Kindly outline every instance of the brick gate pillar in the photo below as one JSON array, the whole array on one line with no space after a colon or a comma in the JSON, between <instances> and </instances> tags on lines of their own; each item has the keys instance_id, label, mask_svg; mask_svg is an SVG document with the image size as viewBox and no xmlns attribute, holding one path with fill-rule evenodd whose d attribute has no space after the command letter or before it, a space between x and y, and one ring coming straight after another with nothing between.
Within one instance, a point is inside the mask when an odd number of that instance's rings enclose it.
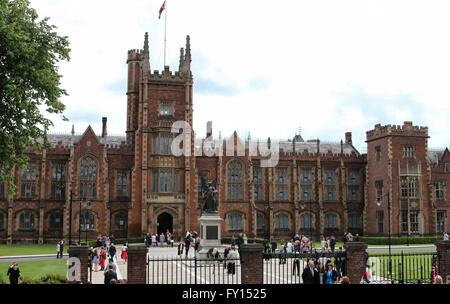
<instances>
[{"instance_id":1,"label":"brick gate pillar","mask_svg":"<svg viewBox=\"0 0 450 304\"><path fill-rule=\"evenodd\" d=\"M242 244L240 249L241 253L241 284L263 284L263 250L264 248L263 244L255 243L257 244Z\"/></svg>"},{"instance_id":2,"label":"brick gate pillar","mask_svg":"<svg viewBox=\"0 0 450 304\"><path fill-rule=\"evenodd\" d=\"M367 244L360 242L345 242L344 246L346 253L346 257L347 275L349 278L351 284L359 284L362 277L366 269L366 254Z\"/></svg>"},{"instance_id":3,"label":"brick gate pillar","mask_svg":"<svg viewBox=\"0 0 450 304\"><path fill-rule=\"evenodd\" d=\"M69 283L75 284L80 282L84 284L88 282L88 271L89 255L90 249L86 246L70 246L68 250L69 257L68 270L68 275ZM76 267L77 262L71 262L69 258L76 258L79 260L79 264L80 268ZM78 271L80 276L78 280L77 276Z\"/></svg>"},{"instance_id":4,"label":"brick gate pillar","mask_svg":"<svg viewBox=\"0 0 450 304\"><path fill-rule=\"evenodd\" d=\"M127 284L146 284L147 259L148 249L143 242L142 244L129 244L127 252Z\"/></svg>"},{"instance_id":5,"label":"brick gate pillar","mask_svg":"<svg viewBox=\"0 0 450 304\"><path fill-rule=\"evenodd\" d=\"M449 284L450 284L450 277L448 280L447 278L450 274L450 240L446 241L442 240L443 241L439 241L435 242L437 249L439 265L438 266L438 271L439 275L443 278L443 282Z\"/></svg>"}]
</instances>

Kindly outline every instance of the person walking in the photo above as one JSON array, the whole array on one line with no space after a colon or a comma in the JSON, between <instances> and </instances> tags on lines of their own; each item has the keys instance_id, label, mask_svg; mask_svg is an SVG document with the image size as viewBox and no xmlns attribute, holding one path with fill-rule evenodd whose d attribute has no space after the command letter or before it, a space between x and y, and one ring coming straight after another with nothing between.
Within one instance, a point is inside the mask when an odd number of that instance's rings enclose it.
<instances>
[{"instance_id":1,"label":"person walking","mask_svg":"<svg viewBox=\"0 0 450 304\"><path fill-rule=\"evenodd\" d=\"M180 236L178 247L178 252L177 252L179 257L181 258L182 256L184 244L183 243L181 238Z\"/></svg>"},{"instance_id":2,"label":"person walking","mask_svg":"<svg viewBox=\"0 0 450 304\"><path fill-rule=\"evenodd\" d=\"M188 256L189 250L190 249L191 239L191 234L188 232L187 232L185 240L185 257L187 260Z\"/></svg>"},{"instance_id":3,"label":"person walking","mask_svg":"<svg viewBox=\"0 0 450 304\"><path fill-rule=\"evenodd\" d=\"M60 255L60 241L58 241L56 246L57 256L56 258L58 259Z\"/></svg>"},{"instance_id":4,"label":"person walking","mask_svg":"<svg viewBox=\"0 0 450 304\"><path fill-rule=\"evenodd\" d=\"M117 274L113 269L113 265L109 265L108 269L104 274L104 284L111 284L111 281L114 279L117 283Z\"/></svg>"},{"instance_id":5,"label":"person walking","mask_svg":"<svg viewBox=\"0 0 450 304\"><path fill-rule=\"evenodd\" d=\"M238 257L238 255L234 246L233 246L228 254L228 261L227 266L228 274L230 274L234 275L236 270L235 264Z\"/></svg>"},{"instance_id":6,"label":"person walking","mask_svg":"<svg viewBox=\"0 0 450 304\"><path fill-rule=\"evenodd\" d=\"M122 247L121 258L124 264L126 263L127 259L127 255L128 243L126 242Z\"/></svg>"},{"instance_id":7,"label":"person walking","mask_svg":"<svg viewBox=\"0 0 450 304\"><path fill-rule=\"evenodd\" d=\"M111 243L109 250L109 254L110 260L114 260L114 256L115 256L117 250L113 243Z\"/></svg>"},{"instance_id":8,"label":"person walking","mask_svg":"<svg viewBox=\"0 0 450 304\"><path fill-rule=\"evenodd\" d=\"M299 259L300 251L300 247L298 246L294 246L294 259L292 269L292 276L295 276L297 272L297 276L300 276L300 257Z\"/></svg>"},{"instance_id":9,"label":"person walking","mask_svg":"<svg viewBox=\"0 0 450 304\"><path fill-rule=\"evenodd\" d=\"M316 270L314 266L314 262L311 258L308 262L308 265L304 270L302 274L303 285L304 284L317 284L318 280L318 273L317 268Z\"/></svg>"},{"instance_id":10,"label":"person walking","mask_svg":"<svg viewBox=\"0 0 450 304\"><path fill-rule=\"evenodd\" d=\"M95 250L93 252L93 256L92 261L94 269L94 272L98 272L99 261L98 252L99 251Z\"/></svg>"},{"instance_id":11,"label":"person walking","mask_svg":"<svg viewBox=\"0 0 450 304\"><path fill-rule=\"evenodd\" d=\"M444 240L449 240L449 236L445 231L444 234Z\"/></svg>"},{"instance_id":12,"label":"person walking","mask_svg":"<svg viewBox=\"0 0 450 304\"><path fill-rule=\"evenodd\" d=\"M19 269L17 262L13 262L13 263L9 268L7 272L7 276L9 276L10 284L15 285L19 284L18 283L18 279L20 278L23 282L23 278Z\"/></svg>"},{"instance_id":13,"label":"person walking","mask_svg":"<svg viewBox=\"0 0 450 304\"><path fill-rule=\"evenodd\" d=\"M60 243L60 255L61 259L63 257L64 249L64 240L61 240Z\"/></svg>"},{"instance_id":14,"label":"person walking","mask_svg":"<svg viewBox=\"0 0 450 304\"><path fill-rule=\"evenodd\" d=\"M102 272L105 268L105 266L107 255L105 248L106 247L102 247L100 254L100 265L101 269L100 269Z\"/></svg>"}]
</instances>

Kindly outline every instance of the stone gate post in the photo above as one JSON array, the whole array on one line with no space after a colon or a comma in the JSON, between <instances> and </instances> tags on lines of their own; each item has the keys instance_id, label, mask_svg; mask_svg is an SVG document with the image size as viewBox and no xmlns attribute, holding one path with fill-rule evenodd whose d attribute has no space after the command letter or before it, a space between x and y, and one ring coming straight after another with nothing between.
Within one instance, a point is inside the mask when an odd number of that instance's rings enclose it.
<instances>
[{"instance_id":1,"label":"stone gate post","mask_svg":"<svg viewBox=\"0 0 450 304\"><path fill-rule=\"evenodd\" d=\"M366 254L367 244L360 242L345 242L344 246L346 253L347 263L346 261L347 269L347 275L349 278L351 284L359 284L362 277L365 271L366 267Z\"/></svg>"},{"instance_id":2,"label":"stone gate post","mask_svg":"<svg viewBox=\"0 0 450 304\"><path fill-rule=\"evenodd\" d=\"M443 278L443 282L449 284L450 284L450 278L448 279L446 278L450 276L450 240L444 241L445 240L434 242L437 248L438 260L439 264L438 267L438 271L439 275Z\"/></svg>"},{"instance_id":3,"label":"stone gate post","mask_svg":"<svg viewBox=\"0 0 450 304\"><path fill-rule=\"evenodd\" d=\"M88 246L70 246L68 250L69 257L68 270L68 279L70 284L82 283L84 284L88 282L88 273L89 253L90 251ZM69 261L72 258L76 258L79 260L79 264L80 268L77 267L77 262L73 263ZM78 281L76 275L79 271L80 276Z\"/></svg>"},{"instance_id":4,"label":"stone gate post","mask_svg":"<svg viewBox=\"0 0 450 304\"><path fill-rule=\"evenodd\" d=\"M257 244L241 244L241 284L263 284L263 251L264 247L263 244L255 243Z\"/></svg>"},{"instance_id":5,"label":"stone gate post","mask_svg":"<svg viewBox=\"0 0 450 304\"><path fill-rule=\"evenodd\" d=\"M129 244L127 254L127 284L146 284L147 262L147 257L148 249L143 242L142 244Z\"/></svg>"}]
</instances>

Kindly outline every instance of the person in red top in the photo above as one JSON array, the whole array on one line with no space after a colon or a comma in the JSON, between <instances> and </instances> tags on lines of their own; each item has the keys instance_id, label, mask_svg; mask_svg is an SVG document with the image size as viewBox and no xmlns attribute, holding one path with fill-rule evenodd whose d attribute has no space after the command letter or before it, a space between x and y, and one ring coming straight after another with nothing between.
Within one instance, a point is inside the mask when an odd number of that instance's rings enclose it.
<instances>
[{"instance_id":1,"label":"person in red top","mask_svg":"<svg viewBox=\"0 0 450 304\"><path fill-rule=\"evenodd\" d=\"M122 250L121 257L123 261L124 265L126 263L127 257L127 253L128 243L124 243L126 244L123 247L122 245Z\"/></svg>"},{"instance_id":2,"label":"person in red top","mask_svg":"<svg viewBox=\"0 0 450 304\"><path fill-rule=\"evenodd\" d=\"M105 268L106 257L107 257L105 248L103 247L100 254L100 262L101 270L104 270Z\"/></svg>"}]
</instances>

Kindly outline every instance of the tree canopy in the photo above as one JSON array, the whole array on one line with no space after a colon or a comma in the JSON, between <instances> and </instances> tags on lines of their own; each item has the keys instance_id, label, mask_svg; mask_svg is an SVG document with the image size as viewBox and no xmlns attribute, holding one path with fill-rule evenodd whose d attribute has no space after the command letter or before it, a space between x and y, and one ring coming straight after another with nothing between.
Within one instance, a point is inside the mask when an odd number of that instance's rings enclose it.
<instances>
[{"instance_id":1,"label":"tree canopy","mask_svg":"<svg viewBox=\"0 0 450 304\"><path fill-rule=\"evenodd\" d=\"M48 24L49 18L38 19L38 15L27 0L0 0L0 167L9 183L9 196L15 192L15 187L11 173L15 166L25 169L29 159L24 152L29 147L33 147L38 152L43 145L48 143L46 133L53 124L51 120L45 117L45 112L60 114L62 119L66 119L62 114L65 108L64 104L59 99L68 93L61 86L61 76L58 72L58 63L63 60L70 60L69 53L70 51L68 37L58 35L55 30L56 26Z\"/></svg>"}]
</instances>

